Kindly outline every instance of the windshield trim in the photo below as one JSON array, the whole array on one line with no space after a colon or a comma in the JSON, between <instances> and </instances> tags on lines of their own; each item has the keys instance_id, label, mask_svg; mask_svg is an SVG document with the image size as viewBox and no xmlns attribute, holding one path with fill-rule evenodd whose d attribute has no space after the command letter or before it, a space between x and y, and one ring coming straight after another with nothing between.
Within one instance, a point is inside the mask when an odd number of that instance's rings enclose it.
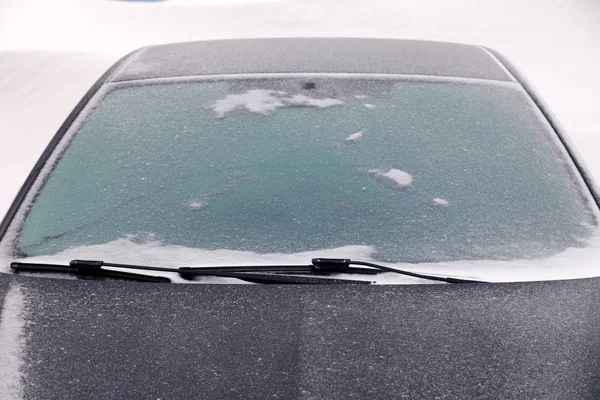
<instances>
[{"instance_id":1,"label":"windshield trim","mask_svg":"<svg viewBox=\"0 0 600 400\"><path fill-rule=\"evenodd\" d=\"M137 79L107 83L107 85L113 88L123 88L135 86L155 84L187 83L212 81L229 80L267 79L276 78L304 78L309 77L318 78L341 79L366 79L387 80L411 82L423 82L486 85L500 87L507 87L517 89L522 89L520 85L516 82L477 78L469 78L426 75L402 74L384 74L362 73L309 73L262 73L240 74L225 74L197 75L155 78Z\"/></svg>"}]
</instances>

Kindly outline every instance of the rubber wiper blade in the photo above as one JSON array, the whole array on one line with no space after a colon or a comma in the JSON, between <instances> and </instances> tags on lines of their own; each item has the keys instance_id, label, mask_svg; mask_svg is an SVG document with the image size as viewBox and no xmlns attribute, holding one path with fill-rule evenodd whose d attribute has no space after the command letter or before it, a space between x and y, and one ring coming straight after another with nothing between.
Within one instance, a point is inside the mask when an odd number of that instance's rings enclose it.
<instances>
[{"instance_id":1,"label":"rubber wiper blade","mask_svg":"<svg viewBox=\"0 0 600 400\"><path fill-rule=\"evenodd\" d=\"M249 272L240 272L216 271L204 273L200 271L194 272L193 276L213 276L235 278L253 283L268 284L371 284L371 281L344 279L340 279L324 277L305 275L295 275L284 273L271 273ZM191 278L186 275L187 280Z\"/></svg>"},{"instance_id":2,"label":"rubber wiper blade","mask_svg":"<svg viewBox=\"0 0 600 400\"><path fill-rule=\"evenodd\" d=\"M154 271L177 273L184 278L191 279L186 268L173 268L137 265L122 264L93 260L72 260L69 265L64 265L37 263L29 263L13 262L10 267L16 271L39 272L70 273L85 276L96 276L155 282L172 282L168 277L153 276L103 269L101 267L110 267L126 269ZM190 275L196 276L200 275L233 278L255 283L274 284L370 284L370 281L328 278L324 277L270 273L262 273L256 269L249 269L246 266L245 271L222 270L218 266L217 268L196 268L202 271L194 272ZM293 266L287 266L285 273L299 273L306 272ZM282 267L277 267L279 272Z\"/></svg>"},{"instance_id":3,"label":"rubber wiper blade","mask_svg":"<svg viewBox=\"0 0 600 400\"><path fill-rule=\"evenodd\" d=\"M102 264L92 263L75 263L71 262L70 265L64 265L44 263L11 262L10 268L17 272L59 273L64 273L73 274L86 277L96 277L131 280L145 282L149 282L170 283L172 280L167 277L157 276L119 271L101 269Z\"/></svg>"},{"instance_id":4,"label":"rubber wiper blade","mask_svg":"<svg viewBox=\"0 0 600 400\"><path fill-rule=\"evenodd\" d=\"M193 276L212 276L238 279L254 283L273 284L370 284L370 281L339 279L313 276L297 275L287 275L295 273L298 274L304 273L311 274L311 266L304 266L286 265L282 266L236 267L221 267L193 268L189 267L171 268L148 266L108 263L101 261L77 260L72 260L70 265L96 265L132 269L171 272L178 273L183 279L193 279Z\"/></svg>"},{"instance_id":5,"label":"rubber wiper blade","mask_svg":"<svg viewBox=\"0 0 600 400\"><path fill-rule=\"evenodd\" d=\"M258 272L284 274L299 274L322 275L327 275L333 273L362 274L369 275L374 275L382 272L381 270L370 268L357 268L347 266L343 268L329 268L320 262L314 263L316 261L325 259L313 259L313 264L309 265L259 265L237 266L227 266L187 267L181 267L177 269L182 277L191 277L195 275L209 275L212 273L234 272L239 273Z\"/></svg>"},{"instance_id":6,"label":"rubber wiper blade","mask_svg":"<svg viewBox=\"0 0 600 400\"><path fill-rule=\"evenodd\" d=\"M375 282L361 280L333 278L321 276L340 273L351 274L377 274L383 272L391 272L422 279L450 283L487 283L482 281L434 275L403 270L374 263L347 259L313 258L311 265L260 265L238 266L198 267L187 267L173 268L113 263L93 260L72 260L69 265L43 264L13 262L10 267L16 271L41 272L64 272L87 276L96 276L156 282L172 282L168 277L155 276L102 269L102 267L113 267L125 269L156 271L176 273L185 279L192 280L197 276L213 276L237 279L257 283L302 284L370 284ZM350 265L366 266L370 268L357 268Z\"/></svg>"},{"instance_id":7,"label":"rubber wiper blade","mask_svg":"<svg viewBox=\"0 0 600 400\"><path fill-rule=\"evenodd\" d=\"M281 275L289 273L302 273L314 275L325 275L335 273L344 273L377 274L383 272L392 272L407 276L428 280L445 282L446 283L486 283L481 281L426 274L413 272L364 261L356 261L349 259L314 258L311 265L262 265L240 266L198 267L185 267L179 268L179 272L182 277L186 279L193 279L194 276L201 275L217 275L222 276L226 273L269 272L273 274ZM370 267L371 268L355 268L350 266L352 265L358 265Z\"/></svg>"}]
</instances>

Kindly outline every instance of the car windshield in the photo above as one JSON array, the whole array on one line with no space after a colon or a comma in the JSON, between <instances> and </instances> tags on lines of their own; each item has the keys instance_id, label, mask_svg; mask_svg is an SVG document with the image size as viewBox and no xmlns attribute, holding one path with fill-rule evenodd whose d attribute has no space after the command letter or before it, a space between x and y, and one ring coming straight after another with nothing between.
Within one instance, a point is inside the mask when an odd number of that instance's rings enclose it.
<instances>
[{"instance_id":1,"label":"car windshield","mask_svg":"<svg viewBox=\"0 0 600 400\"><path fill-rule=\"evenodd\" d=\"M512 260L551 256L572 247L582 247L596 227L595 212L587 192L541 113L517 84L470 80L413 80L357 76L333 77L308 75L137 82L115 84L91 108L49 174L21 224L14 245L22 256L52 255L72 249L128 242L140 244L146 242L185 249L249 252L256 254L289 254L341 248L335 256L345 257L360 248L373 260L402 263L443 262L461 260ZM205 264L207 260L181 257L177 260L184 264Z\"/></svg>"}]
</instances>

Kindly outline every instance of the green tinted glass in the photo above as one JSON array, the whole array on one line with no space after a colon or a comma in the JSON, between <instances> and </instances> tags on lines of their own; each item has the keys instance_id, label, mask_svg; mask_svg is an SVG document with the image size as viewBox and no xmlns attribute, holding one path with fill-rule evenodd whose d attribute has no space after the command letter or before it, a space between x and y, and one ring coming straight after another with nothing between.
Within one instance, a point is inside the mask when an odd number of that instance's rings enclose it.
<instances>
[{"instance_id":1,"label":"green tinted glass","mask_svg":"<svg viewBox=\"0 0 600 400\"><path fill-rule=\"evenodd\" d=\"M377 260L414 262L468 259L506 259L535 257L559 252L589 236L596 222L581 190L547 130L517 87L442 82L418 82L364 79L300 78L296 77L134 86L111 91L88 118L48 178L25 221L20 238L21 250L28 255L52 254L69 247L106 243L129 234L150 233L166 244L198 248L243 250L264 253L287 253L355 245L375 246Z\"/></svg>"}]
</instances>

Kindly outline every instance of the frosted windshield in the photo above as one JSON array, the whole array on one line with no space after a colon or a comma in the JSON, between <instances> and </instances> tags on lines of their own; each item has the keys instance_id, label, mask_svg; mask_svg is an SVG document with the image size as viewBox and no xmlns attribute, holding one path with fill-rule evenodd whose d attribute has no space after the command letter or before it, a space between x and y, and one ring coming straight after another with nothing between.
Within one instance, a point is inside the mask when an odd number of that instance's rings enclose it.
<instances>
[{"instance_id":1,"label":"frosted windshield","mask_svg":"<svg viewBox=\"0 0 600 400\"><path fill-rule=\"evenodd\" d=\"M347 246L372 246L375 260L395 262L433 262L461 260L534 258L558 253L570 247L581 247L596 227L595 214L551 134L520 90L509 85L462 83L292 77L142 85L115 89L107 94L85 122L48 177L23 224L17 242L21 254L29 256L54 254L69 248L107 243L124 237L149 238L170 245L211 250L222 249L268 253L294 253Z\"/></svg>"}]
</instances>

